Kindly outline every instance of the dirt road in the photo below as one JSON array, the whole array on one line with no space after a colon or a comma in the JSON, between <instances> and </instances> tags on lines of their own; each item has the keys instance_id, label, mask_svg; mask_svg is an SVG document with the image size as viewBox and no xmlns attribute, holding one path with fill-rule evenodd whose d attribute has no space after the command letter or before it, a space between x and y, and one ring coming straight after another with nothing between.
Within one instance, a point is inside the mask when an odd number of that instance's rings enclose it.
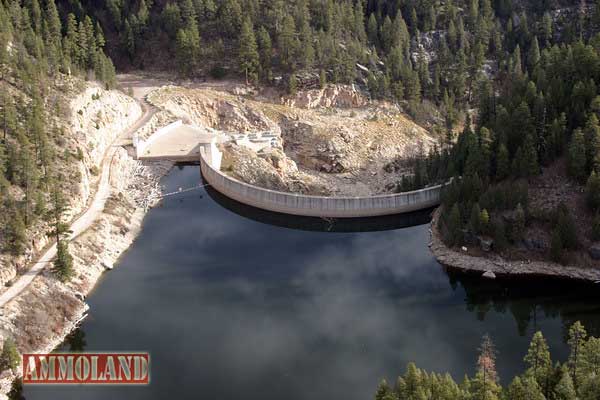
<instances>
[{"instance_id":1,"label":"dirt road","mask_svg":"<svg viewBox=\"0 0 600 400\"><path fill-rule=\"evenodd\" d=\"M145 92L140 93L134 93L134 96L142 106L143 112L142 116L137 120L135 124L120 134L106 151L101 166L101 175L97 190L92 201L86 210L73 221L70 227L72 233L69 239L77 237L88 229L103 211L106 202L110 194L110 175L113 158L119 146L120 141L131 137L134 132L148 122L148 121L157 110L150 106L144 101ZM52 265L52 261L56 255L57 250L56 243L49 247L26 273L20 276L13 284L10 288L0 295L0 307L2 307L16 296L26 289L36 276L46 268Z\"/></svg>"}]
</instances>

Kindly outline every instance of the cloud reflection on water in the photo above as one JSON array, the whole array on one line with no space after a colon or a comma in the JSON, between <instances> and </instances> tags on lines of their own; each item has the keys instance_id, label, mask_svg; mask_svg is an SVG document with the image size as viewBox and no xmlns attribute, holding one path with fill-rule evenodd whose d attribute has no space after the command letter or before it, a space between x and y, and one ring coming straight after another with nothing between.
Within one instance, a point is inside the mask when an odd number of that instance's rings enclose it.
<instances>
[{"instance_id":1,"label":"cloud reflection on water","mask_svg":"<svg viewBox=\"0 0 600 400\"><path fill-rule=\"evenodd\" d=\"M514 313L521 323L540 299L505 295L505 290L467 281L453 289L449 277L431 256L427 248L428 226L391 231L366 233L325 233L297 231L263 224L243 218L223 208L206 195L189 194L167 201L148 215L142 234L115 271L111 272L90 299L91 317L84 325L88 350L145 349L152 353L152 386L144 389L94 388L28 389L27 398L79 398L163 398L168 394L179 398L256 399L370 399L379 379L385 376L393 381L411 359L427 370L451 371L456 379L473 370L477 344L484 333L492 333L500 351L500 373L505 376L520 370L529 337L518 335ZM537 324L543 328L556 353L564 355L560 311L554 316L540 316ZM192 186L198 172L188 169L174 171L167 181L171 188ZM557 300L558 311L567 307L576 312L581 308L577 299L565 303Z\"/></svg>"}]
</instances>

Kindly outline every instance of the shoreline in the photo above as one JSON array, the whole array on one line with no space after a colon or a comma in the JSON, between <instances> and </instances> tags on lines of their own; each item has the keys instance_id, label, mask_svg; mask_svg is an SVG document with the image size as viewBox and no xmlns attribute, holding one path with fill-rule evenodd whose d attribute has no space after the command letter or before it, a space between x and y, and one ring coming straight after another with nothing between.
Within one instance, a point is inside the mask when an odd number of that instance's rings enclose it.
<instances>
[{"instance_id":1,"label":"shoreline","mask_svg":"<svg viewBox=\"0 0 600 400\"><path fill-rule=\"evenodd\" d=\"M131 157L124 148L118 148L111 166L110 195L101 214L87 230L72 240L70 247L76 276L71 283L61 284L49 270L45 270L33 279L28 288L7 303L7 307L0 310L0 321L18 342L25 343L19 346L22 352L49 353L58 348L86 317L89 307L85 300L98 284L106 271L112 270L120 258L129 248L141 231L144 217L158 202L161 191L160 182L172 168L173 164L165 162L144 164ZM22 376L21 364L16 372L5 371L0 374L0 400L6 399L14 380ZM39 312L50 313L38 323L30 322L32 318L40 319Z\"/></svg>"},{"instance_id":2,"label":"shoreline","mask_svg":"<svg viewBox=\"0 0 600 400\"><path fill-rule=\"evenodd\" d=\"M585 268L569 265L565 265L543 261L509 261L494 253L490 253L491 257L477 257L462 253L446 246L441 239L441 235L437 227L437 223L440 213L440 206L433 213L430 225L430 239L428 246L435 259L446 268L465 273L478 274L482 278L495 279L482 275L491 273L498 278L513 278L517 279L532 278L557 279L585 283L600 283L600 269Z\"/></svg>"}]
</instances>

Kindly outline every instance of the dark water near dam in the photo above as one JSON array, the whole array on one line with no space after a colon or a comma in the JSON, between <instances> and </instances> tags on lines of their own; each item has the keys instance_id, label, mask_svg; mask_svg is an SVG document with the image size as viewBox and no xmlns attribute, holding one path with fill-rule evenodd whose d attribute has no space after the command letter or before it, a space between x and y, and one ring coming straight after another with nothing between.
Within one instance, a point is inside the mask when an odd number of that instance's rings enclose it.
<instances>
[{"instance_id":1,"label":"dark water near dam","mask_svg":"<svg viewBox=\"0 0 600 400\"><path fill-rule=\"evenodd\" d=\"M59 351L148 351L151 355L151 384L145 387L57 386L25 387L26 399L175 399L316 400L324 399L370 400L381 377L393 382L411 360L427 370L448 371L458 380L474 371L478 347L482 336L488 332L498 347L498 370L505 383L510 375L522 372L522 360L534 330L543 330L556 360L564 360L567 354L565 336L568 325L580 319L592 334L600 335L600 296L597 289L546 282L509 282L485 281L444 271L428 251L428 212L376 220L345 222L292 218L251 210L200 189L165 199L161 206L149 211L139 238L111 272L107 273L88 299L90 314L81 327ZM164 181L167 192L196 185L200 177L199 167L176 168Z\"/></svg>"}]
</instances>

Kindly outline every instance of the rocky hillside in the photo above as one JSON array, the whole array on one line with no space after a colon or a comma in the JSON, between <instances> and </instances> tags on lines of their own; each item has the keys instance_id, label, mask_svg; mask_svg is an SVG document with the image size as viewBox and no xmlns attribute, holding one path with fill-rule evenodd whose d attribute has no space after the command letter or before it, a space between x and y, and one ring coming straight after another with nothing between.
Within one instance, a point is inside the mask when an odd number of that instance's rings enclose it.
<instances>
[{"instance_id":1,"label":"rocky hillside","mask_svg":"<svg viewBox=\"0 0 600 400\"><path fill-rule=\"evenodd\" d=\"M67 210L64 217L67 221L77 215L84 209L98 181L99 167L105 152L119 133L135 122L141 116L141 108L136 101L120 92L115 90L108 91L93 83L85 84L79 80L66 78L62 85L51 87L47 98L52 99L61 111L52 115L48 115L46 124L53 127L55 134L52 145L56 147L57 158L54 164L56 174L62 176L61 189L67 202ZM49 221L45 218L37 218L27 229L28 240L22 253L16 256L6 251L0 254L0 285L3 286L17 275L19 271L25 269L33 258L48 243ZM21 103L26 105L32 101L25 93L11 85L7 90ZM26 194L19 185L12 185L10 191L15 202L24 202ZM42 198L35 202L41 204L51 203L50 193L41 193ZM10 85L0 81L0 86L5 88Z\"/></svg>"},{"instance_id":2,"label":"rocky hillside","mask_svg":"<svg viewBox=\"0 0 600 400\"><path fill-rule=\"evenodd\" d=\"M397 182L401 179L403 170L385 168L392 163L427 153L437 140L423 128L412 121L395 105L382 101L369 101L361 92L350 86L331 85L325 88L299 92L295 95L279 97L277 93L267 90L259 93L231 85L212 86L205 84L193 89L172 86L156 91L148 97L153 104L194 125L209 127L231 134L252 134L267 132L278 138L275 149L259 152L234 146L225 146L224 170L241 180L273 189L319 195L364 195L385 193L395 190Z\"/></svg>"}]
</instances>

